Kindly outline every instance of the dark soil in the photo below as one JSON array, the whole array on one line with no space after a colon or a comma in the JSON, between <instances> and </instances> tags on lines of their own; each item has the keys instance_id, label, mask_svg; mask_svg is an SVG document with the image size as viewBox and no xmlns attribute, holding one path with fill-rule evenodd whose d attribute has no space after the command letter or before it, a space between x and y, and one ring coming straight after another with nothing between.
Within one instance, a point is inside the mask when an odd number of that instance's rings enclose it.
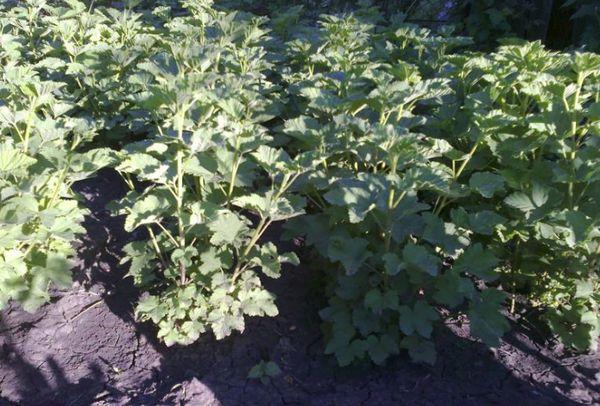
<instances>
[{"instance_id":1,"label":"dark soil","mask_svg":"<svg viewBox=\"0 0 600 406\"><path fill-rule=\"evenodd\" d=\"M528 332L515 327L498 349L492 351L468 338L468 325L449 324L437 332L438 361L434 367L415 365L403 354L381 368L366 366L339 368L331 357L324 356L317 313L320 303L308 281L315 281L312 271L305 268L288 269L280 279L267 286L278 295L279 316L272 319L250 319L243 335L237 334L219 343L207 335L193 346L168 348L156 341L153 326L137 324L131 313L138 294L129 278L123 278L127 269L118 265L121 246L138 236L123 233L122 219L111 217L104 205L124 192L118 177L110 171L104 171L96 178L82 182L78 188L92 212L85 224L88 232L80 245L74 285L70 291L53 292L53 301L32 315L14 307L4 311L0 319L0 404L44 405L187 404L195 405L280 404L322 405L339 404L494 405L600 404L600 358L599 354L569 357L534 341ZM246 378L248 371L262 359L276 361L283 373L266 385Z\"/></svg>"}]
</instances>

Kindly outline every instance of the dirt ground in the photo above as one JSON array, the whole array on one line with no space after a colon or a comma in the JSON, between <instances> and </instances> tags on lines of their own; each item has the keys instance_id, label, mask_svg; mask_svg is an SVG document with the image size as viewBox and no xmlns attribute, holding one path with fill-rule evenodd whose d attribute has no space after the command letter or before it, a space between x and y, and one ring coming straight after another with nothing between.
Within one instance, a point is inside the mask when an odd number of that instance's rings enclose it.
<instances>
[{"instance_id":1,"label":"dirt ground","mask_svg":"<svg viewBox=\"0 0 600 406\"><path fill-rule=\"evenodd\" d=\"M310 282L314 277L313 271L302 267L287 270L279 280L267 282L267 286L277 294L280 315L272 319L250 319L243 335L237 334L219 343L208 335L192 346L167 348L156 340L152 326L137 324L133 317L134 302L138 295L130 279L124 277L126 270L118 264L120 247L139 236L123 233L122 219L111 217L104 205L124 192L118 177L110 171L102 171L98 177L81 183L78 188L92 212L85 225L88 232L79 246L74 286L71 290L53 292L53 301L32 315L17 308L9 308L2 313L0 320L0 405L164 405L272 405L287 404L310 405L505 405L600 404L600 355L570 356L562 354L557 347L535 341L533 335L521 328L515 328L495 351L469 339L466 326L449 324L435 333L439 354L436 366L429 367L412 364L404 353L383 367L361 366L340 369L331 357L324 356L317 312L321 301L311 293ZM276 361L283 373L266 385L247 378L248 371L262 359Z\"/></svg>"}]
</instances>

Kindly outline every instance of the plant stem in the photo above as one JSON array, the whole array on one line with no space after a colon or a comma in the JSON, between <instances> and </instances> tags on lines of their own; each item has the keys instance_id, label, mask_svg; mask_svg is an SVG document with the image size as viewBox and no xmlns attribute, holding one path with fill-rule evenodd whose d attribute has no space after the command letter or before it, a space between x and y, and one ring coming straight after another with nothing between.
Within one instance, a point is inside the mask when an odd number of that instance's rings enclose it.
<instances>
[{"instance_id":1,"label":"plant stem","mask_svg":"<svg viewBox=\"0 0 600 406\"><path fill-rule=\"evenodd\" d=\"M67 172L70 167L71 160L71 156L70 155L65 166L61 171L56 185L54 189L50 199L45 207L46 208L48 208L52 206L58 197L60 190L61 187L65 179Z\"/></svg>"},{"instance_id":2,"label":"plant stem","mask_svg":"<svg viewBox=\"0 0 600 406\"><path fill-rule=\"evenodd\" d=\"M407 192L405 189L399 196L397 200L393 203L393 208L395 209L400 203L407 193Z\"/></svg>"},{"instance_id":3,"label":"plant stem","mask_svg":"<svg viewBox=\"0 0 600 406\"><path fill-rule=\"evenodd\" d=\"M152 244L164 268L165 266L166 268L166 263L160 249L155 235L152 229L149 225L146 225L147 230L151 238Z\"/></svg>"},{"instance_id":4,"label":"plant stem","mask_svg":"<svg viewBox=\"0 0 600 406\"><path fill-rule=\"evenodd\" d=\"M242 272L246 269L246 265L245 260L248 255L257 242L272 222L270 219L262 218L257 226L251 239L246 247L238 259L238 263L233 274L232 279L232 284L234 284L237 279Z\"/></svg>"},{"instance_id":5,"label":"plant stem","mask_svg":"<svg viewBox=\"0 0 600 406\"><path fill-rule=\"evenodd\" d=\"M455 182L460 176L465 169L470 160L471 160L477 149L479 144L479 139L471 149L463 162L456 173L454 175ZM435 215L439 215L443 209L444 209L448 202L447 196L444 196L436 210L434 212Z\"/></svg>"},{"instance_id":6,"label":"plant stem","mask_svg":"<svg viewBox=\"0 0 600 406\"><path fill-rule=\"evenodd\" d=\"M583 86L584 76L582 73L578 73L577 82L577 89L575 93L573 106L571 110L572 115L571 128L571 135L573 144L571 150L568 155L568 159L570 160L571 172L571 178L568 184L568 199L570 208L573 209L574 205L574 182L573 180L575 176L575 165L577 142L577 118L576 114L582 87Z\"/></svg>"},{"instance_id":7,"label":"plant stem","mask_svg":"<svg viewBox=\"0 0 600 406\"><path fill-rule=\"evenodd\" d=\"M183 148L183 129L185 114L185 108L178 113L179 124L178 127L178 137L180 144L176 157L177 165L177 171L176 186L177 196L176 196L178 220L178 232L179 246L181 249L185 249L186 241L183 220L184 216L183 209L184 194L185 192L183 182L184 173L183 170L183 157L184 153ZM186 270L184 263L181 260L179 264L180 272L180 284L185 285L187 281Z\"/></svg>"},{"instance_id":8,"label":"plant stem","mask_svg":"<svg viewBox=\"0 0 600 406\"><path fill-rule=\"evenodd\" d=\"M241 156L239 153L239 136L236 136L235 150L229 186L227 194L227 205L230 206L231 202L231 198L233 193L234 187L241 158Z\"/></svg>"},{"instance_id":9,"label":"plant stem","mask_svg":"<svg viewBox=\"0 0 600 406\"><path fill-rule=\"evenodd\" d=\"M164 227L160 221L155 221L154 223L160 227L163 233L164 233L174 245L175 247L179 247L179 241L177 241L169 231L169 230Z\"/></svg>"},{"instance_id":10,"label":"plant stem","mask_svg":"<svg viewBox=\"0 0 600 406\"><path fill-rule=\"evenodd\" d=\"M518 260L519 256L518 256L520 244L520 240L517 240L515 249L514 254L514 258L510 268L511 272L511 291L512 289L511 296L511 300L510 313L513 314L515 313L516 303L516 283L514 275L515 271L515 265Z\"/></svg>"},{"instance_id":11,"label":"plant stem","mask_svg":"<svg viewBox=\"0 0 600 406\"><path fill-rule=\"evenodd\" d=\"M232 277L232 285L236 281L240 274L246 269L247 265L245 261L250 252L267 229L273 222L270 218L262 216L248 244L238 259L238 262ZM285 175L278 192L271 198L275 201L279 199L291 186L301 174L300 172L290 177L289 173Z\"/></svg>"},{"instance_id":12,"label":"plant stem","mask_svg":"<svg viewBox=\"0 0 600 406\"><path fill-rule=\"evenodd\" d=\"M382 111L380 115L379 123L383 125L385 125L389 119L389 118L392 113L392 111L386 112Z\"/></svg>"},{"instance_id":13,"label":"plant stem","mask_svg":"<svg viewBox=\"0 0 600 406\"><path fill-rule=\"evenodd\" d=\"M35 108L37 103L37 99L34 98L30 103L31 103L27 113L26 126L23 139L23 147L24 153L28 153L29 139L30 138L31 124L32 119L33 111Z\"/></svg>"},{"instance_id":14,"label":"plant stem","mask_svg":"<svg viewBox=\"0 0 600 406\"><path fill-rule=\"evenodd\" d=\"M386 254L389 251L391 243L391 229L392 223L391 219L392 215L392 211L394 208L394 202L395 190L392 186L389 191L388 200L387 215L386 220L385 241L384 245ZM395 174L397 169L398 157L394 156L391 163L390 174Z\"/></svg>"}]
</instances>

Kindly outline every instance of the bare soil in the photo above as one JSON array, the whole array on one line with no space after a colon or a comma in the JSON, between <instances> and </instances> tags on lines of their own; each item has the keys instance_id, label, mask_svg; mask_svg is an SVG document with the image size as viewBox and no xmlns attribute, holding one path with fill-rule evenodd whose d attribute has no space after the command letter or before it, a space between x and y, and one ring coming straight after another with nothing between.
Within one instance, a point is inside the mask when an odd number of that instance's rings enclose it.
<instances>
[{"instance_id":1,"label":"bare soil","mask_svg":"<svg viewBox=\"0 0 600 406\"><path fill-rule=\"evenodd\" d=\"M516 326L497 349L491 350L468 338L468 325L449 323L437 330L438 361L434 367L414 365L404 353L383 367L364 365L346 368L337 367L333 358L324 355L317 311L322 304L312 284L319 282L315 271L302 267L287 270L279 280L264 282L277 295L280 315L274 319L249 319L245 334L236 334L218 343L208 335L192 346L167 348L156 340L153 326L137 324L133 317L133 305L139 294L119 262L120 250L125 243L142 236L123 232L123 218L111 217L104 205L125 192L119 179L112 171L102 171L98 177L79 183L78 188L91 212L85 223L87 233L79 244L75 281L71 290L53 292L52 301L32 315L12 306L2 313L0 319L0 405L165 405L188 404L195 405L288 404L311 405L402 405L529 405L600 404L600 358L598 354L574 356L565 355L558 346L538 340L533 332ZM247 372L262 359L276 361L283 373L266 385L247 378Z\"/></svg>"}]
</instances>

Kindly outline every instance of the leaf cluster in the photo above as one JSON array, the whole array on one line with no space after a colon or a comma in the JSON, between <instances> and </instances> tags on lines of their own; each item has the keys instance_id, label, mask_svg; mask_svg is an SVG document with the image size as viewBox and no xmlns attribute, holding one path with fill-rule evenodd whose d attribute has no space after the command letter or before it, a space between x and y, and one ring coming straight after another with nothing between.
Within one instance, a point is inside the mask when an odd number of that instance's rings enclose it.
<instances>
[{"instance_id":1,"label":"leaf cluster","mask_svg":"<svg viewBox=\"0 0 600 406\"><path fill-rule=\"evenodd\" d=\"M168 345L192 343L209 331L219 340L245 328L246 316L277 316L276 297L263 286L261 277L278 278L285 264L298 265L296 253L282 253L267 236L274 222L284 222L287 237L302 235L326 281L327 306L321 310L328 354L334 354L341 365L367 358L379 364L405 348L415 361L435 363L435 324L454 316L468 320L472 336L494 346L508 327L503 311L519 312L516 297L526 297L529 306L540 308L551 330L564 342L579 351L596 347L599 338L600 247L600 59L596 53L552 53L537 42L505 41L495 52L477 53L466 50L473 40L456 35L446 26L434 31L405 22L401 15L384 22L377 9L366 3L353 14L322 15L316 25L305 21L301 6L278 12L272 19L218 8L206 0L189 0L174 8L163 5L150 9L91 7L74 0L51 4L41 0L31 0L0 10L0 225L0 305L16 299L31 311L48 299L50 285L67 286L75 242L85 213L70 186L109 165L119 172L130 191L110 208L124 218L125 230L139 237L125 247L122 262L144 294L134 311L139 320L156 323L159 337ZM273 367L263 363L252 373L254 377L272 376Z\"/></svg>"}]
</instances>

